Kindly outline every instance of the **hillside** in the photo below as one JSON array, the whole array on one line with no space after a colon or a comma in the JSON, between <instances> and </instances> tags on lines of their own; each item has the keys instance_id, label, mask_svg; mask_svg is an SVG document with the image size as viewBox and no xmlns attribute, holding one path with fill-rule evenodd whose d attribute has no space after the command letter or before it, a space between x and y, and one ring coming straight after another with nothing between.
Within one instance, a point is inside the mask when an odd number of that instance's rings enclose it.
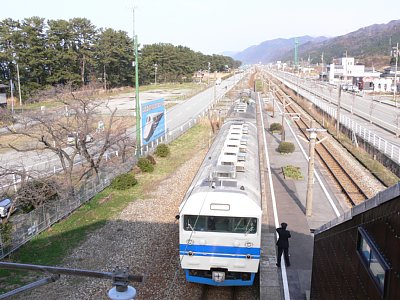
<instances>
[{"instance_id":1,"label":"hillside","mask_svg":"<svg viewBox=\"0 0 400 300\"><path fill-rule=\"evenodd\" d=\"M286 39L281 38L262 42L261 44L252 46L232 56L234 59L242 61L242 63L247 64L252 64L261 62L264 63L273 62L282 58L282 53L286 53L293 49L294 45L294 38ZM321 37L315 38L308 36L298 37L299 45L309 42L314 41L322 41L328 39L325 37Z\"/></svg>"},{"instance_id":2,"label":"hillside","mask_svg":"<svg viewBox=\"0 0 400 300\"><path fill-rule=\"evenodd\" d=\"M324 63L331 62L332 58L342 57L347 51L347 55L357 58L357 62L370 66L374 65L378 69L390 64L390 56L391 46L400 41L400 20L396 20L385 24L375 24L358 30L345 35L336 37L320 42L312 42L304 44L299 47L299 59L307 60L309 55L313 62L320 61L321 54L324 53ZM284 60L292 60L293 55L288 51L282 58Z\"/></svg>"},{"instance_id":3,"label":"hillside","mask_svg":"<svg viewBox=\"0 0 400 300\"><path fill-rule=\"evenodd\" d=\"M390 64L390 55L391 45L395 46L396 42L400 42L400 20L394 20L386 24L376 24L362 28L348 34L331 38L326 38L322 37L314 38L307 36L299 37L299 46L298 50L299 56L299 61L307 62L310 56L311 63L316 63L321 61L321 54L324 53L324 62L329 63L335 58L344 56L347 50L347 55L357 58L357 62L380 69ZM256 46L252 46L234 55L234 58L240 60L244 63L257 63L261 61L263 63L275 62L278 60L289 62L293 62L294 58L294 38L289 39L277 39L264 42Z\"/></svg>"}]
</instances>

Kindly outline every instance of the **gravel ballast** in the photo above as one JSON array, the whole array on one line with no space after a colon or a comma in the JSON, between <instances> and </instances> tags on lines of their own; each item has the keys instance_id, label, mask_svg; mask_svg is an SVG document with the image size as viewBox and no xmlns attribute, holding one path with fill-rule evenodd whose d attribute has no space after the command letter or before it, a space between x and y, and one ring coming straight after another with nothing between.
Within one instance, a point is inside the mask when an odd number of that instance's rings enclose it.
<instances>
[{"instance_id":1,"label":"gravel ballast","mask_svg":"<svg viewBox=\"0 0 400 300\"><path fill-rule=\"evenodd\" d=\"M135 275L144 275L143 283L131 283L137 290L137 299L198 299L195 295L201 295L201 285L187 283L179 262L179 250L178 223L175 219L181 201L205 155L206 151L204 148L175 171L170 178L163 181L151 192L147 199L135 199L117 216L100 229L89 235L86 241L73 251L60 265L66 267L102 271L112 271L116 266L129 267L131 273ZM111 280L72 276L61 276L61 279L56 282L37 289L30 293L21 294L21 299L108 299L107 292L112 286Z\"/></svg>"}]
</instances>

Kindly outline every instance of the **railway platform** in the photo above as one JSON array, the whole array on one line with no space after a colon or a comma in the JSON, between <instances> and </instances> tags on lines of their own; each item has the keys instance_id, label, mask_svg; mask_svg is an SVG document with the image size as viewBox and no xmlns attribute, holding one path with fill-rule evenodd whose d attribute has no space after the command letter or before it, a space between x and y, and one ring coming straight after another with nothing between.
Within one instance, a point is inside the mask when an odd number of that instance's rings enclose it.
<instances>
[{"instance_id":1,"label":"railway platform","mask_svg":"<svg viewBox=\"0 0 400 300\"><path fill-rule=\"evenodd\" d=\"M283 299L302 300L308 298L310 289L313 253L313 230L342 214L347 208L336 200L334 189L330 187L332 183L327 182L322 174L323 170L318 161L314 161L317 174L313 187L313 208L311 217L306 217L306 202L308 162L306 156L308 156L308 145L296 137L298 133L290 121L285 124L286 137L285 141L294 143L296 149L292 154L282 155L277 150L281 138L281 134L273 134L267 130L271 123L281 123L281 115L276 107L274 118L270 113L262 112L264 122L266 142L267 157L263 152L263 175L265 194L263 201L263 222L262 253L260 267L260 299ZM282 259L281 269L276 266L276 228L283 222L287 223L291 236L289 241L290 267L285 266ZM282 167L292 165L300 168L303 179L295 180L284 178Z\"/></svg>"}]
</instances>

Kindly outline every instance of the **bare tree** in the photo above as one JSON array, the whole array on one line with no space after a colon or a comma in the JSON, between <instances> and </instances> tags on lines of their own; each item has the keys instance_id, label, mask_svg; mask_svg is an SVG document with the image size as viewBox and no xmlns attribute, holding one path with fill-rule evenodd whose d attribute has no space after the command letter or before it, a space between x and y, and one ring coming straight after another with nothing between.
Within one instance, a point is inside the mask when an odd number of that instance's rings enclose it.
<instances>
[{"instance_id":1,"label":"bare tree","mask_svg":"<svg viewBox=\"0 0 400 300\"><path fill-rule=\"evenodd\" d=\"M14 213L15 209L20 206L19 199L15 196L18 194L16 190L15 191L12 189L16 188L17 184L15 181L18 177L18 186L23 187L28 181L35 180L35 176L38 176L32 172L28 172L26 168L22 165L19 166L9 167L4 164L3 166L0 166L0 183L2 189L0 195L1 195L1 199L10 197L10 195L14 195L11 207L8 211L7 215L2 221L3 224L8 222L10 215ZM11 184L7 184L7 182L12 182Z\"/></svg>"},{"instance_id":2,"label":"bare tree","mask_svg":"<svg viewBox=\"0 0 400 300\"><path fill-rule=\"evenodd\" d=\"M68 187L73 191L74 181L80 180L93 172L98 176L100 167L103 161L104 154L122 139L122 130L114 130L123 126L117 122L115 117L116 109L112 111L104 101L95 100L95 87L82 92L71 92L70 87L65 87L52 93L59 104L56 109L26 112L18 118L16 125L7 127L10 133L30 138L31 142L23 146L11 143L7 146L19 152L42 154L41 159L45 159L45 154L54 153L58 158ZM105 124L103 130L98 130L98 122ZM75 169L75 165L80 161L82 166Z\"/></svg>"}]
</instances>

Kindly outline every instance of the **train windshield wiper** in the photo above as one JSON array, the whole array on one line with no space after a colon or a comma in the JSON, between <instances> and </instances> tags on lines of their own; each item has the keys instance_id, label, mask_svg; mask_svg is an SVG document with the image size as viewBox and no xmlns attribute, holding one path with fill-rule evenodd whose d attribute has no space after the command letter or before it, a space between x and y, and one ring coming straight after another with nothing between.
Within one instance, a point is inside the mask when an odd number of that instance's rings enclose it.
<instances>
[{"instance_id":1,"label":"train windshield wiper","mask_svg":"<svg viewBox=\"0 0 400 300\"><path fill-rule=\"evenodd\" d=\"M189 223L188 222L188 227L194 232L195 231L191 224Z\"/></svg>"},{"instance_id":2,"label":"train windshield wiper","mask_svg":"<svg viewBox=\"0 0 400 300\"><path fill-rule=\"evenodd\" d=\"M246 229L245 235L246 235L253 231L254 227L253 229L253 225L250 219L246 227ZM249 227L251 228L247 229L250 224L252 225Z\"/></svg>"}]
</instances>

